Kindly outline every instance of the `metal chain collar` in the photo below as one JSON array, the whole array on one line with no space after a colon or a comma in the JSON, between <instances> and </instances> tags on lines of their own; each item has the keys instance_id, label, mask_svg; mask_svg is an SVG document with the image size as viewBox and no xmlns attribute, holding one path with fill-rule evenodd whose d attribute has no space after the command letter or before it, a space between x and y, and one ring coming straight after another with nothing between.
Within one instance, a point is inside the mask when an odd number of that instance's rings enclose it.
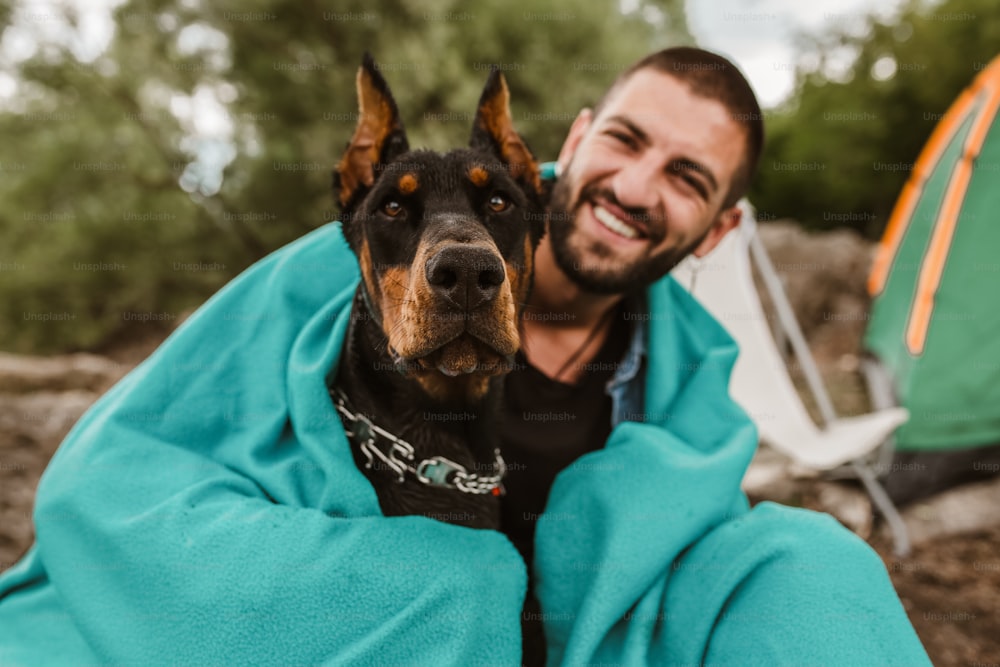
<instances>
[{"instance_id":1,"label":"metal chain collar","mask_svg":"<svg viewBox=\"0 0 1000 667\"><path fill-rule=\"evenodd\" d=\"M483 476L468 472L464 466L442 456L435 456L425 459L414 465L415 451L412 445L375 424L363 414L353 412L348 406L349 402L343 391L339 387L329 390L336 409L344 421L346 435L358 444L367 461L364 467L372 469L375 457L396 474L396 483L403 483L407 472L411 473L422 483L433 486L457 489L465 493L480 495L488 493L497 496L505 494L502 480L506 472L506 466L499 449L495 449L494 469L498 471L495 475ZM388 451L384 451L376 444L379 438L389 442Z\"/></svg>"}]
</instances>

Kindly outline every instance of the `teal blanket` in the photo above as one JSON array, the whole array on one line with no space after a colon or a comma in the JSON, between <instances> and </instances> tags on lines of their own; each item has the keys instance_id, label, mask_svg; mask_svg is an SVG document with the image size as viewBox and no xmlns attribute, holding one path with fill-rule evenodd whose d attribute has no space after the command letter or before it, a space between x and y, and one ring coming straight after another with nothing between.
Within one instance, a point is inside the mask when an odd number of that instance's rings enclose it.
<instances>
[{"instance_id":1,"label":"teal blanket","mask_svg":"<svg viewBox=\"0 0 1000 667\"><path fill-rule=\"evenodd\" d=\"M0 665L315 665L515 665L520 657L520 617L527 569L511 543L499 532L458 527L421 517L382 517L372 486L358 470L325 388L345 334L358 271L337 224L330 224L262 260L213 297L153 355L103 397L72 430L41 479L35 512L37 543L20 562L0 577ZM552 663L698 664L703 661L772 664L837 656L836 664L927 664L876 557L854 538L842 557L830 545L843 543L843 530L825 517L772 506L750 510L738 484L757 444L753 426L722 390L737 351L722 329L669 278L650 288L648 422L617 426L605 449L585 456L559 475L538 530L535 570ZM819 567L819 575L790 568L784 554L802 551ZM879 620L858 627L844 619L842 602ZM808 596L835 594L834 620L816 617L820 603ZM791 525L798 540L789 540L779 527Z\"/></svg>"}]
</instances>

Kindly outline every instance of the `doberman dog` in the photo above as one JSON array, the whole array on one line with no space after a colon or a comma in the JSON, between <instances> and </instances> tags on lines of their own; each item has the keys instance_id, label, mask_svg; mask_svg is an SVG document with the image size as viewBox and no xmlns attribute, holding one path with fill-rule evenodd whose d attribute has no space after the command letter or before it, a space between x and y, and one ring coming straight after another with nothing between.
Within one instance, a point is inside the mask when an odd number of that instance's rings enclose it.
<instances>
[{"instance_id":1,"label":"doberman dog","mask_svg":"<svg viewBox=\"0 0 1000 667\"><path fill-rule=\"evenodd\" d=\"M499 70L490 72L475 115L469 147L444 153L410 149L394 98L372 59L367 53L357 75L360 120L334 175L334 188L341 207L342 230L358 261L361 273L341 362L330 393L345 425L357 464L371 481L384 515L418 514L467 527L498 529L504 467L496 426L503 375L510 369L520 343L518 322L530 285L533 253L544 231L543 195L538 165L512 124L507 83Z\"/></svg>"}]
</instances>

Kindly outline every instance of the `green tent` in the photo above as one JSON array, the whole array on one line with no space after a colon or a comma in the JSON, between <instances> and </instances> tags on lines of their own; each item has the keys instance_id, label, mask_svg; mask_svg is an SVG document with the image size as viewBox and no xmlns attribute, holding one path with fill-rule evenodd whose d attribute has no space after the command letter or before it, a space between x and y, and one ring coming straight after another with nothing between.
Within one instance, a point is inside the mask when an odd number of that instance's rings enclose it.
<instances>
[{"instance_id":1,"label":"green tent","mask_svg":"<svg viewBox=\"0 0 1000 667\"><path fill-rule=\"evenodd\" d=\"M943 117L924 148L897 203L880 246L869 282L869 290L875 299L864 343L890 373L899 403L910 411L911 419L896 432L896 448L905 451L939 451L978 447L1000 443L1000 113L1000 56L978 75Z\"/></svg>"}]
</instances>

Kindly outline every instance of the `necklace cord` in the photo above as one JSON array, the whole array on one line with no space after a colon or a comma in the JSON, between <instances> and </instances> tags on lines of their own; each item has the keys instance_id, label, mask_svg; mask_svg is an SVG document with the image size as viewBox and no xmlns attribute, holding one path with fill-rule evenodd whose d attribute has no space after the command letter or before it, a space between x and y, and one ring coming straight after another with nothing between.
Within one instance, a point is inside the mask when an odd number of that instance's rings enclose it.
<instances>
[{"instance_id":1,"label":"necklace cord","mask_svg":"<svg viewBox=\"0 0 1000 667\"><path fill-rule=\"evenodd\" d=\"M559 379L573 363L579 359L583 353L618 310L617 305L610 308L603 314L598 322L588 335L582 345L576 349L576 350L559 369L553 377L554 380L559 381Z\"/></svg>"}]
</instances>

